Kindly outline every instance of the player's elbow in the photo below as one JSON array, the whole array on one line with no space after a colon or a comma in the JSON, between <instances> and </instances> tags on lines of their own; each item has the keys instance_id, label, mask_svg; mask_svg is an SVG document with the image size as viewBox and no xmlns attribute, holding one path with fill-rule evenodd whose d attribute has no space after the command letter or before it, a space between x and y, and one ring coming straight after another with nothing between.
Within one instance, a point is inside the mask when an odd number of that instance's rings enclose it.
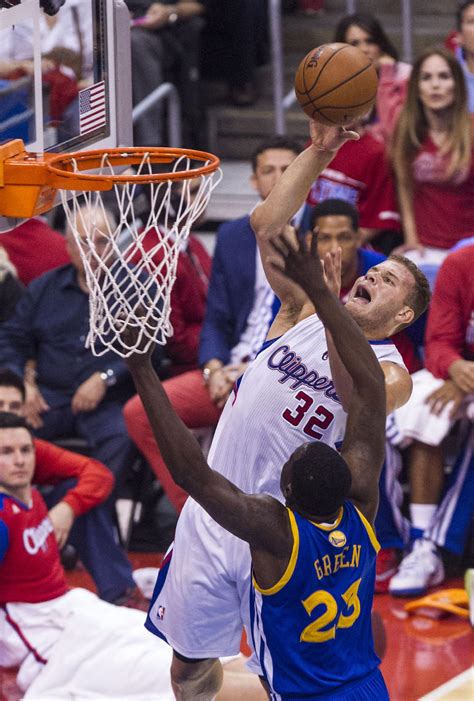
<instances>
[{"instance_id":1,"label":"player's elbow","mask_svg":"<svg viewBox=\"0 0 474 701\"><path fill-rule=\"evenodd\" d=\"M257 238L261 240L267 240L269 237L272 229L270 216L267 203L265 201L258 204L253 211L250 217L250 225Z\"/></svg>"}]
</instances>

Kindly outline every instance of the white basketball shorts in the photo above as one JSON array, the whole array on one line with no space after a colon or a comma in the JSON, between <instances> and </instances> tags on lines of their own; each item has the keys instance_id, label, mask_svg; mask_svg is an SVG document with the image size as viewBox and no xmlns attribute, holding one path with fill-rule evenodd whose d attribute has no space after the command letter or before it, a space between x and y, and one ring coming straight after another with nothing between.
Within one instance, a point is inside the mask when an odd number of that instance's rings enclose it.
<instances>
[{"instance_id":1,"label":"white basketball shorts","mask_svg":"<svg viewBox=\"0 0 474 701\"><path fill-rule=\"evenodd\" d=\"M163 639L181 655L191 658L214 658L234 655L239 652L243 625L249 630L249 595L251 564L249 546L219 526L196 502L189 497L179 518L174 542L165 557L155 587L146 626L149 630Z\"/></svg>"}]
</instances>

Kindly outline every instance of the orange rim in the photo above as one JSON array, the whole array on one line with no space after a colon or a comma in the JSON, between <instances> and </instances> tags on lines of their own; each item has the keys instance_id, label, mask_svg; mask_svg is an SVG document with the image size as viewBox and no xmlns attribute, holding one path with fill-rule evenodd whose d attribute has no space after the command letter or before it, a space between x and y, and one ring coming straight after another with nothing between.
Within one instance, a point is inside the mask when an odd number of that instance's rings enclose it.
<instances>
[{"instance_id":1,"label":"orange rim","mask_svg":"<svg viewBox=\"0 0 474 701\"><path fill-rule=\"evenodd\" d=\"M82 189L87 190L102 189L106 183L111 185L117 183L149 183L173 180L183 180L208 175L216 170L220 164L220 159L211 153L190 149L166 147L132 147L128 148L113 148L61 154L47 154L46 170L53 176L52 186L61 189ZM129 166L139 164L145 154L149 155L150 164L170 163L184 156L197 161L203 161L205 165L187 170L152 174L134 174L116 175L112 173L96 174L88 174L80 171L97 169L101 167L104 155L108 156L108 163L114 166Z\"/></svg>"}]
</instances>

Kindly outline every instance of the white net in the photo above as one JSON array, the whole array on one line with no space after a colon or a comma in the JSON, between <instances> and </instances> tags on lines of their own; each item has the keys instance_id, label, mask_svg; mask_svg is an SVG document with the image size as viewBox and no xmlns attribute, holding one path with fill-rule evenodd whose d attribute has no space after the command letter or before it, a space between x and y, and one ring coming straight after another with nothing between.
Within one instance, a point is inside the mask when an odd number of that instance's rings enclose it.
<instances>
[{"instance_id":1,"label":"white net","mask_svg":"<svg viewBox=\"0 0 474 701\"><path fill-rule=\"evenodd\" d=\"M97 357L111 350L124 358L137 351L146 352L152 343L164 345L173 332L170 320L170 306L171 291L175 280L179 252L185 246L192 224L203 215L213 190L222 177L219 169L208 174L177 180L164 180L146 183L134 181L115 183L111 192L60 190L69 229L73 235L80 254L89 293L90 326L86 344ZM169 167L169 173L196 170L196 161L186 156L180 156ZM152 160L148 154L144 154L135 170L135 176L154 173ZM129 346L119 334L124 325L137 328L139 332L135 345ZM118 174L116 169L104 153L101 168L93 174Z\"/></svg>"}]
</instances>

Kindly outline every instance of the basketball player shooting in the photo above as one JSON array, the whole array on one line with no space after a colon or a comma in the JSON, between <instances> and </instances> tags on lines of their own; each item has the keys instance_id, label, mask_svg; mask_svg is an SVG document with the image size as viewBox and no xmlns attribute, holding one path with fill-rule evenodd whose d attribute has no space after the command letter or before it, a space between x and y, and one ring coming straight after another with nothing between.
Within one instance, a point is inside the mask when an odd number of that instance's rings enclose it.
<instances>
[{"instance_id":1,"label":"basketball player shooting","mask_svg":"<svg viewBox=\"0 0 474 701\"><path fill-rule=\"evenodd\" d=\"M198 443L175 413L151 365L150 355L133 354L127 361L159 447L174 480L194 498L217 523L250 545L254 581L250 593L253 642L271 698L336 698L350 687L353 699L389 699L372 642L371 611L378 544L372 527L378 505L378 480L384 456L385 399L384 372L363 333L326 284L314 239L308 252L305 241L294 247L292 240L281 237L274 242L271 265L302 288L317 310L328 331L353 383L346 433L340 454L320 441L300 445L283 466L280 484L285 504L266 494L247 494L206 463ZM214 693L198 685L184 696L176 683L174 687L177 699L209 700ZM124 334L137 334L130 328Z\"/></svg>"},{"instance_id":2,"label":"basketball player shooting","mask_svg":"<svg viewBox=\"0 0 474 701\"><path fill-rule=\"evenodd\" d=\"M304 199L310 185L349 136L344 129L312 124L313 143L288 168L279 180L277 201L268 199L253 212L258 224L257 237L268 279L281 299L281 310L259 354L236 384L220 418L208 457L209 464L244 492L267 494L282 502L280 483L282 465L296 448L308 440L339 448L344 438L352 380L326 337L324 325L316 314L314 304L300 287L268 263L276 255L269 241L278 236ZM217 658L238 653L244 624L251 639L251 624L249 607L250 571L250 552L245 542L217 524L197 501L188 498L180 515L173 544L160 571L147 621L147 628L170 644L174 651L171 676L183 699L197 699L197 690L207 690L202 699L211 698L219 687L220 676ZM372 346L386 377L387 408L404 403L410 394L411 382L398 351L387 337L421 313L427 302L427 282L416 267L402 259L391 260L379 266L357 282L346 309L369 340L380 340ZM257 663L252 670L262 674Z\"/></svg>"}]
</instances>

